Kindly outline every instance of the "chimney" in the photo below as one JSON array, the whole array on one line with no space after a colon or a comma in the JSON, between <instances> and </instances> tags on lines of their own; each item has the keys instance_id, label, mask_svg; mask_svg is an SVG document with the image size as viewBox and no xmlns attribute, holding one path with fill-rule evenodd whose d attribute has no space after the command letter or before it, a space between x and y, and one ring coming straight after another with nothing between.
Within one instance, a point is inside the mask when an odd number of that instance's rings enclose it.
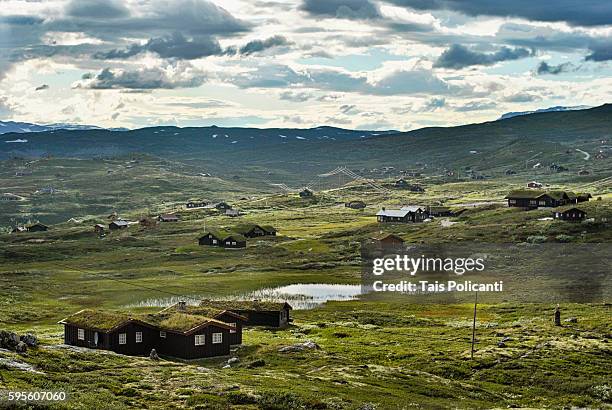
<instances>
[{"instance_id":1,"label":"chimney","mask_svg":"<svg viewBox=\"0 0 612 410\"><path fill-rule=\"evenodd\" d=\"M184 301L179 301L178 304L178 310L184 311L185 309L186 311L186 302Z\"/></svg>"}]
</instances>

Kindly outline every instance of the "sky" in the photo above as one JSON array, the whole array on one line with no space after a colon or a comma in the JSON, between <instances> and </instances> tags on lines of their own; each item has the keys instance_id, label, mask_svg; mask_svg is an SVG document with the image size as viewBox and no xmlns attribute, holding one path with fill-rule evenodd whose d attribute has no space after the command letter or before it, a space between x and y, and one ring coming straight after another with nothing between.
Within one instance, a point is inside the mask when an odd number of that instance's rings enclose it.
<instances>
[{"instance_id":1,"label":"sky","mask_svg":"<svg viewBox=\"0 0 612 410\"><path fill-rule=\"evenodd\" d=\"M612 0L557 0L553 2L518 0L290 0L49 0L0 0L0 119L41 123L73 123L134 128L154 125L272 127L308 128L324 125L355 129L408 130L431 126L447 126L495 120L504 113L558 106L596 106L612 101Z\"/></svg>"}]
</instances>

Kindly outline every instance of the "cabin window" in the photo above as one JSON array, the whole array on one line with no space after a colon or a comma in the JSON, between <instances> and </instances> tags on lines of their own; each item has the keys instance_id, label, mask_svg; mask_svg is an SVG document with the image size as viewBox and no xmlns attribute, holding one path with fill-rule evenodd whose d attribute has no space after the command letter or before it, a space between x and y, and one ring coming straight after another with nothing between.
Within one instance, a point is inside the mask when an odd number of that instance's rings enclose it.
<instances>
[{"instance_id":1,"label":"cabin window","mask_svg":"<svg viewBox=\"0 0 612 410\"><path fill-rule=\"evenodd\" d=\"M136 338L136 343L141 343L143 339L142 336L142 332L136 332L135 336Z\"/></svg>"},{"instance_id":2,"label":"cabin window","mask_svg":"<svg viewBox=\"0 0 612 410\"><path fill-rule=\"evenodd\" d=\"M85 338L85 330L83 329L78 329L78 340L84 340Z\"/></svg>"},{"instance_id":3,"label":"cabin window","mask_svg":"<svg viewBox=\"0 0 612 410\"><path fill-rule=\"evenodd\" d=\"M198 346L205 345L205 335L195 335L195 345Z\"/></svg>"},{"instance_id":4,"label":"cabin window","mask_svg":"<svg viewBox=\"0 0 612 410\"><path fill-rule=\"evenodd\" d=\"M222 333L213 333L212 336L212 342L213 344L217 344L222 343L223 340Z\"/></svg>"},{"instance_id":5,"label":"cabin window","mask_svg":"<svg viewBox=\"0 0 612 410\"><path fill-rule=\"evenodd\" d=\"M535 200L531 200L529 201L530 205L537 205L537 201Z\"/></svg>"},{"instance_id":6,"label":"cabin window","mask_svg":"<svg viewBox=\"0 0 612 410\"><path fill-rule=\"evenodd\" d=\"M121 345L125 345L127 342L127 334L125 333L120 333L119 336L119 344Z\"/></svg>"},{"instance_id":7,"label":"cabin window","mask_svg":"<svg viewBox=\"0 0 612 410\"><path fill-rule=\"evenodd\" d=\"M237 244L235 243L237 242L233 241L230 243L235 246Z\"/></svg>"},{"instance_id":8,"label":"cabin window","mask_svg":"<svg viewBox=\"0 0 612 410\"><path fill-rule=\"evenodd\" d=\"M546 202L544 201L539 201L539 205L541 206L545 206L546 204Z\"/></svg>"},{"instance_id":9,"label":"cabin window","mask_svg":"<svg viewBox=\"0 0 612 410\"><path fill-rule=\"evenodd\" d=\"M166 336L166 332L164 331L160 331L159 336L161 337L159 338L164 338L165 340Z\"/></svg>"},{"instance_id":10,"label":"cabin window","mask_svg":"<svg viewBox=\"0 0 612 410\"><path fill-rule=\"evenodd\" d=\"M214 239L211 241L213 242L211 243L216 245L217 244L217 240L215 239Z\"/></svg>"},{"instance_id":11,"label":"cabin window","mask_svg":"<svg viewBox=\"0 0 612 410\"><path fill-rule=\"evenodd\" d=\"M231 326L230 333L236 333L236 323L227 323Z\"/></svg>"},{"instance_id":12,"label":"cabin window","mask_svg":"<svg viewBox=\"0 0 612 410\"><path fill-rule=\"evenodd\" d=\"M516 200L514 199L510 199L509 202L511 204L516 204Z\"/></svg>"}]
</instances>

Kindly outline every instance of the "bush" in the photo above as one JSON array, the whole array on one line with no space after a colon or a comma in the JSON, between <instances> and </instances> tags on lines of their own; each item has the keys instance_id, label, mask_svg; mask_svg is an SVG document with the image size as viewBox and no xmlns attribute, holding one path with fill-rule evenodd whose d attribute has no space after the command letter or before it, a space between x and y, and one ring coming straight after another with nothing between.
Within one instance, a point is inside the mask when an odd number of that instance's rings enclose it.
<instances>
[{"instance_id":1,"label":"bush","mask_svg":"<svg viewBox=\"0 0 612 410\"><path fill-rule=\"evenodd\" d=\"M527 242L530 243L535 244L542 243L546 242L548 238L546 236L534 235L532 236L527 237Z\"/></svg>"},{"instance_id":2,"label":"bush","mask_svg":"<svg viewBox=\"0 0 612 410\"><path fill-rule=\"evenodd\" d=\"M562 234L558 235L555 238L558 242L565 243L571 242L574 238L573 236Z\"/></svg>"}]
</instances>

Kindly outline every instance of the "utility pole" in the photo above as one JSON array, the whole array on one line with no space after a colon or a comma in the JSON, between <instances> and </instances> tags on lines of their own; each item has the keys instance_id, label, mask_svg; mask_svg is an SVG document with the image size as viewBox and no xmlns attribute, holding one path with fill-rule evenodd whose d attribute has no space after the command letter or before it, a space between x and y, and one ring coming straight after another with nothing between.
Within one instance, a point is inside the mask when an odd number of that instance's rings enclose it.
<instances>
[{"instance_id":1,"label":"utility pole","mask_svg":"<svg viewBox=\"0 0 612 410\"><path fill-rule=\"evenodd\" d=\"M476 323L477 308L478 298L478 292L476 292L475 299L473 317L472 337L471 344L471 358L473 361L474 357L475 335Z\"/></svg>"}]
</instances>

